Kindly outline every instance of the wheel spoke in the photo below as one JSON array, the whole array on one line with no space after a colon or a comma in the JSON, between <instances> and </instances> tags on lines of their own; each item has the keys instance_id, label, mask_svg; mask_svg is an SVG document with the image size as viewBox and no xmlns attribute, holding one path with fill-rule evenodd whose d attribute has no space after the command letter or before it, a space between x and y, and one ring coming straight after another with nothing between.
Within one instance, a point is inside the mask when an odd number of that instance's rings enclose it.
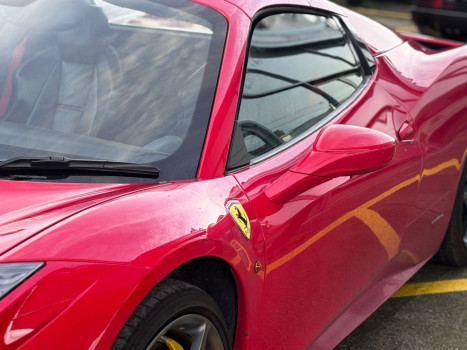
<instances>
[{"instance_id":1,"label":"wheel spoke","mask_svg":"<svg viewBox=\"0 0 467 350\"><path fill-rule=\"evenodd\" d=\"M209 323L204 322L204 323L200 325L197 329L193 329L193 332L189 334L192 336L192 343L190 349L191 350L204 350L206 349L206 345L208 341L209 333L210 333L212 328L213 328L211 324Z\"/></svg>"}]
</instances>

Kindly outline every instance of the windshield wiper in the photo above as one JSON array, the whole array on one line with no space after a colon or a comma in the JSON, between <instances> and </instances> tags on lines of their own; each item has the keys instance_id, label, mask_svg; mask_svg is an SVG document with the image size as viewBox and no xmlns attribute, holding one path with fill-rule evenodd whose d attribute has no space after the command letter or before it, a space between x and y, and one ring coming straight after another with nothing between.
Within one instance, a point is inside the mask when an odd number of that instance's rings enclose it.
<instances>
[{"instance_id":1,"label":"windshield wiper","mask_svg":"<svg viewBox=\"0 0 467 350\"><path fill-rule=\"evenodd\" d=\"M72 159L64 157L16 157L0 162L0 177L6 176L16 178L64 178L75 175L78 176L115 176L132 177L157 178L159 175L159 168L148 164L141 164L103 160L85 159Z\"/></svg>"}]
</instances>

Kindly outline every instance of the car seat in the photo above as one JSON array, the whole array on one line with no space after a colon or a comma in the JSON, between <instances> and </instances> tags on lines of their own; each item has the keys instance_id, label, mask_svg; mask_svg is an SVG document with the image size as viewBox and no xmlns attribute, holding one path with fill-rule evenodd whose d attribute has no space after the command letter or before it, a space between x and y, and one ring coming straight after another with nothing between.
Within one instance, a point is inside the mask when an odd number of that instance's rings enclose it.
<instances>
[{"instance_id":1,"label":"car seat","mask_svg":"<svg viewBox=\"0 0 467 350\"><path fill-rule=\"evenodd\" d=\"M48 13L48 21L38 24L41 30L55 33L56 40L53 45L48 45L21 64L14 74L12 95L7 112L3 118L10 121L38 127L93 136L97 135L102 121L110 111L115 86L119 80L119 68L118 57L115 51L109 44L111 37L107 18L101 8L76 1L54 1L58 10L53 17ZM67 8L67 4L74 5Z\"/></svg>"},{"instance_id":2,"label":"car seat","mask_svg":"<svg viewBox=\"0 0 467 350\"><path fill-rule=\"evenodd\" d=\"M35 44L39 42L44 42L44 32L39 30L28 32L28 27L33 21L29 16L30 12L22 9L10 6L0 6L0 33L2 33L2 39L0 42L0 118L4 115L10 103L13 86L13 76L27 55L36 50ZM18 13L22 13L21 17Z\"/></svg>"}]
</instances>

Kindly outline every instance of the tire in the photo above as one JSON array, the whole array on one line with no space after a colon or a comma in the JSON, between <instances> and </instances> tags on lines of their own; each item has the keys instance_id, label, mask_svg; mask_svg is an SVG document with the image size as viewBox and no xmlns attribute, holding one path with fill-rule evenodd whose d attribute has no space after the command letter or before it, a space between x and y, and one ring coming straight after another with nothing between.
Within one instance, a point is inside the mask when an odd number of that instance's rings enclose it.
<instances>
[{"instance_id":1,"label":"tire","mask_svg":"<svg viewBox=\"0 0 467 350\"><path fill-rule=\"evenodd\" d=\"M225 320L217 304L207 293L195 286L178 280L167 279L160 282L143 300L126 323L112 346L111 350L126 350L167 349L171 350L188 349L213 350L231 349L230 341Z\"/></svg>"},{"instance_id":2,"label":"tire","mask_svg":"<svg viewBox=\"0 0 467 350\"><path fill-rule=\"evenodd\" d=\"M438 252L433 259L436 262L442 263L455 266L463 266L467 265L467 163L463 170L456 197L454 207L446 234L441 246Z\"/></svg>"}]
</instances>

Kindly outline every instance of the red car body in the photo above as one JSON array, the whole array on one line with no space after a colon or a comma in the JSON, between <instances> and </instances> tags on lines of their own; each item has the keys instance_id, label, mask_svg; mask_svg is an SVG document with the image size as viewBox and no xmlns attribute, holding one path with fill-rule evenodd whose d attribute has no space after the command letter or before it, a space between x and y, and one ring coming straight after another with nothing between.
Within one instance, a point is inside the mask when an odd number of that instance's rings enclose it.
<instances>
[{"instance_id":1,"label":"red car body","mask_svg":"<svg viewBox=\"0 0 467 350\"><path fill-rule=\"evenodd\" d=\"M229 287L235 298L235 349L329 349L336 345L400 287L438 251L448 226L467 152L467 48L453 43L416 36L400 36L372 21L325 0L197 0L221 13L228 20L228 34L214 103L196 179L154 183L118 184L80 184L0 180L0 263L27 262L44 262L45 266L0 300L0 349L108 349L133 311L147 294L166 277L188 265L209 281L206 288L209 294L226 293ZM362 174L348 169L348 176L332 175L333 163L320 175L330 178L314 183L300 162L307 157L314 157L314 165L321 146L315 144L319 132L315 132L271 157L234 171L225 171L243 79L252 19L266 8L284 7L291 9L312 9L334 14L350 23L369 48L377 64L372 77L356 97L351 99L327 125L349 125L372 129L389 136L369 151L387 147L386 159L376 156L376 170ZM225 207L231 200L240 203L249 217L252 236L247 240ZM357 152L335 144L322 146L347 157ZM357 157L339 168L367 166L368 162ZM430 50L430 43L442 46L443 50ZM218 279L217 271L230 276ZM293 191L287 186L298 182Z\"/></svg>"}]
</instances>

